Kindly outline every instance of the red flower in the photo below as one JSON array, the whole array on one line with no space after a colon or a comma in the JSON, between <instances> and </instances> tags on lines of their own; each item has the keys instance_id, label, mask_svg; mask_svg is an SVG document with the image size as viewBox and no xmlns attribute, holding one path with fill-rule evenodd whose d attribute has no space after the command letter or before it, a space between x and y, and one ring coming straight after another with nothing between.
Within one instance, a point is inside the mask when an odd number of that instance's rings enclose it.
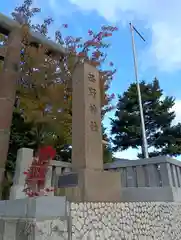
<instances>
[{"instance_id":1,"label":"red flower","mask_svg":"<svg viewBox=\"0 0 181 240\"><path fill-rule=\"evenodd\" d=\"M62 25L64 28L68 28L68 24L64 24Z\"/></svg>"},{"instance_id":2,"label":"red flower","mask_svg":"<svg viewBox=\"0 0 181 240\"><path fill-rule=\"evenodd\" d=\"M111 95L111 98L115 98L115 94L113 92Z\"/></svg>"},{"instance_id":3,"label":"red flower","mask_svg":"<svg viewBox=\"0 0 181 240\"><path fill-rule=\"evenodd\" d=\"M100 51L96 51L92 53L92 56L96 58L99 58L101 56L101 52Z\"/></svg>"},{"instance_id":4,"label":"red flower","mask_svg":"<svg viewBox=\"0 0 181 240\"><path fill-rule=\"evenodd\" d=\"M112 33L109 33L107 32L103 35L106 37L112 36Z\"/></svg>"},{"instance_id":5,"label":"red flower","mask_svg":"<svg viewBox=\"0 0 181 240\"><path fill-rule=\"evenodd\" d=\"M26 194L30 197L33 197L34 196L33 192L30 192Z\"/></svg>"},{"instance_id":6,"label":"red flower","mask_svg":"<svg viewBox=\"0 0 181 240\"><path fill-rule=\"evenodd\" d=\"M45 146L47 147L43 147L39 149L39 155L38 153L40 161L43 160L47 160L48 158L53 159L56 155L56 151L53 147L49 146Z\"/></svg>"},{"instance_id":7,"label":"red flower","mask_svg":"<svg viewBox=\"0 0 181 240\"><path fill-rule=\"evenodd\" d=\"M88 33L90 36L93 35L93 31L92 30L88 30Z\"/></svg>"},{"instance_id":8,"label":"red flower","mask_svg":"<svg viewBox=\"0 0 181 240\"><path fill-rule=\"evenodd\" d=\"M79 57L85 57L86 53L85 55L85 52L81 52L77 54Z\"/></svg>"},{"instance_id":9,"label":"red flower","mask_svg":"<svg viewBox=\"0 0 181 240\"><path fill-rule=\"evenodd\" d=\"M100 44L99 42L92 41L94 40L90 40L86 42L85 45L88 46L93 46L97 47L101 45Z\"/></svg>"}]
</instances>

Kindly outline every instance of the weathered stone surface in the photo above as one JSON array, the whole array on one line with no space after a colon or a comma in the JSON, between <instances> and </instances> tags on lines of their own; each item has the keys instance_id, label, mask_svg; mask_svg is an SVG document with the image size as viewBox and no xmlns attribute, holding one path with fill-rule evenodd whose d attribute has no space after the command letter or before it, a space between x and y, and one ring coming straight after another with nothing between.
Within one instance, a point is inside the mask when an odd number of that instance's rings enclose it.
<instances>
[{"instance_id":1,"label":"weathered stone surface","mask_svg":"<svg viewBox=\"0 0 181 240\"><path fill-rule=\"evenodd\" d=\"M73 74L72 89L73 87L72 100L72 145L74 146L72 149L72 166L75 171L84 168L94 169L99 170L103 169L102 147L101 114L100 92L99 85L100 87L99 78L99 73L97 69L93 66L92 66L87 63L77 65ZM90 107L94 105L96 112L92 113ZM92 82L89 78L89 74L93 75L94 80ZM79 114L77 114L77 109L79 109Z\"/></svg>"},{"instance_id":2,"label":"weathered stone surface","mask_svg":"<svg viewBox=\"0 0 181 240\"><path fill-rule=\"evenodd\" d=\"M99 70L94 66L86 62L83 63L76 65L73 75L72 87L73 91L72 96L72 142L72 170L78 173L78 184L67 191L66 190L66 195L69 200L77 202L82 201L120 201L121 177L119 173L103 171L102 131L101 124L101 105L100 82ZM79 113L77 115L77 109L79 109ZM105 184L107 188L103 188Z\"/></svg>"},{"instance_id":3,"label":"weathered stone surface","mask_svg":"<svg viewBox=\"0 0 181 240\"><path fill-rule=\"evenodd\" d=\"M136 240L168 240L181 239L181 220L180 216L181 212L181 204L175 203L162 203L144 202L122 203L103 203L72 203L71 206L72 228L72 240L81 239L104 239L119 240L123 239Z\"/></svg>"},{"instance_id":4,"label":"weathered stone surface","mask_svg":"<svg viewBox=\"0 0 181 240\"><path fill-rule=\"evenodd\" d=\"M59 219L61 218L56 218L52 220L38 221L36 223L34 234L35 238L33 239L38 240L44 240L48 239L57 240L66 240L68 239L67 226L67 222L64 220Z\"/></svg>"},{"instance_id":5,"label":"weathered stone surface","mask_svg":"<svg viewBox=\"0 0 181 240\"><path fill-rule=\"evenodd\" d=\"M102 240L106 239L117 240L181 240L181 203L151 202L120 202L116 203L110 202L87 202L85 203L81 202L79 203L67 203L67 213L60 217L33 218L7 217L1 217L0 224L1 233L0 240L66 240L70 239L75 240Z\"/></svg>"},{"instance_id":6,"label":"weathered stone surface","mask_svg":"<svg viewBox=\"0 0 181 240\"><path fill-rule=\"evenodd\" d=\"M11 219L7 219L3 218L0 220L3 225L3 228L0 236L0 240L53 240L67 240L68 238L67 225L67 221L60 218L55 218L47 220L38 221L35 219L15 219L17 218Z\"/></svg>"}]
</instances>

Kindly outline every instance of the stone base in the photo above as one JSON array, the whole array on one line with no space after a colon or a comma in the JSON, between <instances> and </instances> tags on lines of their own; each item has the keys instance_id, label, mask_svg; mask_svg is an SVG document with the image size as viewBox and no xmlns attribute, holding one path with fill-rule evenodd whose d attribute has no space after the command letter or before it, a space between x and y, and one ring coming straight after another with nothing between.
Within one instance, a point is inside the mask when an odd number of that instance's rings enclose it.
<instances>
[{"instance_id":1,"label":"stone base","mask_svg":"<svg viewBox=\"0 0 181 240\"><path fill-rule=\"evenodd\" d=\"M123 202L181 202L181 190L180 188L168 187L134 187L129 187L125 188L121 188L121 196L120 200Z\"/></svg>"},{"instance_id":2,"label":"stone base","mask_svg":"<svg viewBox=\"0 0 181 240\"><path fill-rule=\"evenodd\" d=\"M23 193L23 191L25 187L21 185L14 185L11 187L10 194L10 200L22 199L27 197L25 193L24 191ZM47 191L46 196L54 196L54 192L48 192ZM47 186L47 188L52 188L48 186ZM43 192L42 195L43 197Z\"/></svg>"},{"instance_id":3,"label":"stone base","mask_svg":"<svg viewBox=\"0 0 181 240\"><path fill-rule=\"evenodd\" d=\"M40 197L28 198L14 200L10 200L0 201L0 214L1 218L3 216L9 218L36 218L36 220L47 219L54 217L66 216L67 214L66 198L64 197L47 196L44 196Z\"/></svg>"},{"instance_id":4,"label":"stone base","mask_svg":"<svg viewBox=\"0 0 181 240\"><path fill-rule=\"evenodd\" d=\"M0 168L0 199L2 199L3 188L4 182L4 171L5 169L1 167ZM1 152L1 148L0 150Z\"/></svg>"},{"instance_id":5,"label":"stone base","mask_svg":"<svg viewBox=\"0 0 181 240\"><path fill-rule=\"evenodd\" d=\"M14 200L0 201L0 239L19 240L29 240L27 239L36 240L40 240L44 239L49 240L68 240L68 218L69 214L65 197L48 197L41 197L20 199Z\"/></svg>"},{"instance_id":6,"label":"stone base","mask_svg":"<svg viewBox=\"0 0 181 240\"><path fill-rule=\"evenodd\" d=\"M66 194L67 198L71 201L80 202L86 202L90 201L95 202L115 202L120 200L121 184L121 180L120 173L116 172L100 171L84 169L78 172L79 182L77 187L71 188L67 188L66 190Z\"/></svg>"}]
</instances>

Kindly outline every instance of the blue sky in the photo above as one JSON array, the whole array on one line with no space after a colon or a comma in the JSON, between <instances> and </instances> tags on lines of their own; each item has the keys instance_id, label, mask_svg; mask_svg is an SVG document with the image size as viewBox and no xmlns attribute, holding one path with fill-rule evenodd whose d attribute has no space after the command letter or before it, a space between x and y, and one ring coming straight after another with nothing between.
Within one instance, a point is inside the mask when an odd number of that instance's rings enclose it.
<instances>
[{"instance_id":1,"label":"blue sky","mask_svg":"<svg viewBox=\"0 0 181 240\"><path fill-rule=\"evenodd\" d=\"M180 14L181 4L181 0L176 0L172 3L168 0L117 0L49 0L45 1L41 0L34 0L34 6L41 7L42 11L34 21L39 23L45 17L51 16L54 20L54 24L51 30L53 34L54 29L58 29L63 23L67 23L69 27L66 31L66 35L70 33L76 36L86 36L88 28L94 30L99 29L101 25L114 24L120 29L109 41L112 47L108 50L109 59L114 62L117 69L116 75L112 83L111 90L112 93L119 94L126 90L130 83L135 81L132 54L130 32L128 23L131 20L136 27L145 36L146 44L135 36L139 66L139 80L151 81L155 76L160 80L160 84L164 91L164 95L170 95L176 97L176 103L174 107L177 117L176 122L181 121L181 114L180 110L181 106L180 82L181 66L181 25L180 27L181 18ZM15 7L23 1L19 0L7 0L1 3L0 11L8 16ZM130 150L115 154L120 157L135 159L138 151ZM109 123L108 118L115 113L111 113L105 120L105 124L109 127Z\"/></svg>"}]
</instances>

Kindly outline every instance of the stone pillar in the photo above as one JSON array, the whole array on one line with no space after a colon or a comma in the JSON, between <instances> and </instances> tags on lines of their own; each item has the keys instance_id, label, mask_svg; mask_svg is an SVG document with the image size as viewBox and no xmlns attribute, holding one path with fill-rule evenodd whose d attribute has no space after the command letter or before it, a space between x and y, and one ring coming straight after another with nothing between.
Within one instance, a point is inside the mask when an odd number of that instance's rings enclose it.
<instances>
[{"instance_id":1,"label":"stone pillar","mask_svg":"<svg viewBox=\"0 0 181 240\"><path fill-rule=\"evenodd\" d=\"M15 29L9 34L8 39L6 55L4 61L4 65L3 70L0 74L0 157L1 155L0 162L0 187L3 180L4 172L4 168L6 163L9 144L9 140L10 130L12 118L13 108L15 99L16 87L16 83L18 79L19 75L20 52L21 46L21 30L19 29Z\"/></svg>"},{"instance_id":2,"label":"stone pillar","mask_svg":"<svg viewBox=\"0 0 181 240\"><path fill-rule=\"evenodd\" d=\"M100 95L99 82L99 74L95 67L94 67L86 63L85 64L79 65L76 67L73 77L73 93L72 110L73 114L72 129L72 143L73 147L72 152L72 167L75 169L85 168L101 170L103 169L103 161L102 140L101 117Z\"/></svg>"},{"instance_id":3,"label":"stone pillar","mask_svg":"<svg viewBox=\"0 0 181 240\"><path fill-rule=\"evenodd\" d=\"M44 185L45 190L47 188L55 187L53 186L52 185L52 179L53 171L52 166L48 166L48 167L45 180L45 187ZM54 196L54 192L47 192L47 195L50 196Z\"/></svg>"},{"instance_id":4,"label":"stone pillar","mask_svg":"<svg viewBox=\"0 0 181 240\"><path fill-rule=\"evenodd\" d=\"M120 173L103 171L103 158L102 139L101 116L100 88L99 77L99 71L93 66L85 63L77 66L73 74L73 93L72 110L73 114L72 119L72 170L78 173L78 186L71 190L70 198L75 201L118 201L120 198L121 184Z\"/></svg>"},{"instance_id":5,"label":"stone pillar","mask_svg":"<svg viewBox=\"0 0 181 240\"><path fill-rule=\"evenodd\" d=\"M170 163L164 162L166 163L161 163L160 166L160 172L162 184L163 187L172 187L174 186L173 183L172 173L171 172Z\"/></svg>"},{"instance_id":6,"label":"stone pillar","mask_svg":"<svg viewBox=\"0 0 181 240\"><path fill-rule=\"evenodd\" d=\"M10 195L10 199L14 200L15 199L25 198L26 196L24 192L23 191L24 188L26 175L24 175L24 172L28 170L28 169L31 165L33 158L33 150L28 148L22 148L18 150L16 164L16 168L13 182L13 186L11 188Z\"/></svg>"}]
</instances>

